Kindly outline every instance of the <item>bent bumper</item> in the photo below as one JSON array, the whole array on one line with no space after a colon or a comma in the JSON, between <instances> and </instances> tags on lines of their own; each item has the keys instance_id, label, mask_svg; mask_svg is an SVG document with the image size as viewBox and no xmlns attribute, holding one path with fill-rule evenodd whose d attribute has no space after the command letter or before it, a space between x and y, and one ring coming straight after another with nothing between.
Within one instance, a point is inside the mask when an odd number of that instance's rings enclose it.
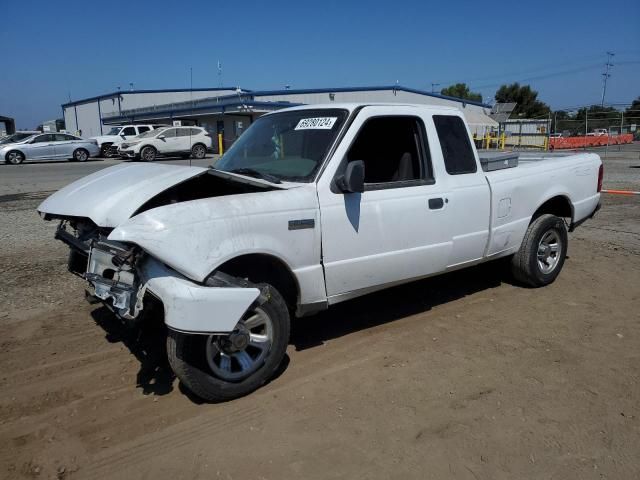
<instances>
[{"instance_id":1,"label":"bent bumper","mask_svg":"<svg viewBox=\"0 0 640 480\"><path fill-rule=\"evenodd\" d=\"M593 218L596 214L601 208L601 200L600 202L599 200L594 209L590 214L583 218L575 222L572 222L569 228L569 232L572 232L578 227L588 220Z\"/></svg>"},{"instance_id":2,"label":"bent bumper","mask_svg":"<svg viewBox=\"0 0 640 480\"><path fill-rule=\"evenodd\" d=\"M195 283L148 255L133 264L128 261L134 254L130 247L118 242L104 241L95 243L87 252L83 245L71 242L65 235L64 229L59 229L58 237L62 239L72 247L72 252L78 252L85 257L86 272L79 273L93 286L93 293L88 297L92 300L100 300L122 319L135 320L145 307L144 297L148 293L163 303L165 324L171 329L182 332L207 334L232 332L241 318L260 295L260 290L251 285L233 284L223 284L223 286L204 286ZM76 267L83 262L73 262ZM68 266L72 269L72 261Z\"/></svg>"},{"instance_id":3,"label":"bent bumper","mask_svg":"<svg viewBox=\"0 0 640 480\"><path fill-rule=\"evenodd\" d=\"M197 285L154 259L150 259L145 262L140 271L144 288L162 301L164 308L164 314L165 322L169 328L182 332L208 334L215 333L230 333L247 310L259 296L260 292L257 288L230 288L212 287Z\"/></svg>"}]
</instances>

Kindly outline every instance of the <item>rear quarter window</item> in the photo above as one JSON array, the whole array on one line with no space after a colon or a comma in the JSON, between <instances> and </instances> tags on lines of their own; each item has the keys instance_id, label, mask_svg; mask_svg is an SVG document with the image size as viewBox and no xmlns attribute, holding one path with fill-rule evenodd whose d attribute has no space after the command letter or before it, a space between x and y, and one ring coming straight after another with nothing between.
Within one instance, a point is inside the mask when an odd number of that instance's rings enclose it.
<instances>
[{"instance_id":1,"label":"rear quarter window","mask_svg":"<svg viewBox=\"0 0 640 480\"><path fill-rule=\"evenodd\" d=\"M460 117L451 115L434 115L433 119L441 147L446 170L451 175L474 173L477 171L477 165L466 127L463 121Z\"/></svg>"}]
</instances>

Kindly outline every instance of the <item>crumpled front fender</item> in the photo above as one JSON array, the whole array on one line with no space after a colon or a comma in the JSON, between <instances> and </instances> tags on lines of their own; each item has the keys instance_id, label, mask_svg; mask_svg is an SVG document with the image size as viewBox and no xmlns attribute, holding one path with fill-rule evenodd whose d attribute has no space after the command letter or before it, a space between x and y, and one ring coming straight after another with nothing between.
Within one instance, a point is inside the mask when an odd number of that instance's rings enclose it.
<instances>
[{"instance_id":1,"label":"crumpled front fender","mask_svg":"<svg viewBox=\"0 0 640 480\"><path fill-rule=\"evenodd\" d=\"M180 332L207 334L216 333L231 333L247 310L257 298L260 293L258 288L209 287L196 284L152 258L148 258L139 269L144 287L163 302L165 322L169 328Z\"/></svg>"}]
</instances>

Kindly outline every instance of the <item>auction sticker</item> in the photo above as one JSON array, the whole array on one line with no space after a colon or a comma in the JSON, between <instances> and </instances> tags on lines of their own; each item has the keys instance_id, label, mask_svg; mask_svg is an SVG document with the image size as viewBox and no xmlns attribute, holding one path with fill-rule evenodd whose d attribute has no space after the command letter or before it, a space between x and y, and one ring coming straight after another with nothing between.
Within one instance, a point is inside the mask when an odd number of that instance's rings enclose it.
<instances>
[{"instance_id":1,"label":"auction sticker","mask_svg":"<svg viewBox=\"0 0 640 480\"><path fill-rule=\"evenodd\" d=\"M314 118L305 118L300 120L294 130L320 129L331 129L338 117L316 117Z\"/></svg>"}]
</instances>

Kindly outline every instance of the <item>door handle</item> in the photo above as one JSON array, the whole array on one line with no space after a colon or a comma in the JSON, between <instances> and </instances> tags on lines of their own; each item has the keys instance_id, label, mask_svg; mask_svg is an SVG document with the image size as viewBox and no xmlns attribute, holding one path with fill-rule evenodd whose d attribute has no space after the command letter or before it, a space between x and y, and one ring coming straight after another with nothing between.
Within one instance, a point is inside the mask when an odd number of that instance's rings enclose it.
<instances>
[{"instance_id":1,"label":"door handle","mask_svg":"<svg viewBox=\"0 0 640 480\"><path fill-rule=\"evenodd\" d=\"M428 200L428 203L429 209L435 210L444 208L444 202L443 198L432 198Z\"/></svg>"}]
</instances>

